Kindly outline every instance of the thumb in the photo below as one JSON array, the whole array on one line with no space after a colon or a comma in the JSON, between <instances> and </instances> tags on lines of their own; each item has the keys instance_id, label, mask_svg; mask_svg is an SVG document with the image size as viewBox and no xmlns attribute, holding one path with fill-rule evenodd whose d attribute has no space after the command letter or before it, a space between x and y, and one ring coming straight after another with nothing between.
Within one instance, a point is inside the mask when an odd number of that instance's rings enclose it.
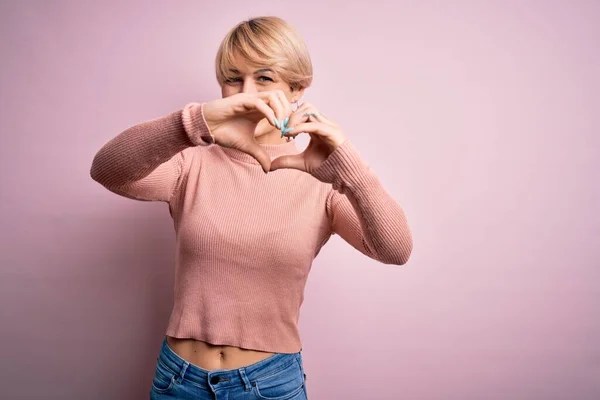
<instances>
[{"instance_id":1,"label":"thumb","mask_svg":"<svg viewBox=\"0 0 600 400\"><path fill-rule=\"evenodd\" d=\"M292 155L287 155L281 156L273 160L271 164L271 171L273 171L282 168L289 168L301 170L306 171L303 154L296 154Z\"/></svg>"},{"instance_id":2,"label":"thumb","mask_svg":"<svg viewBox=\"0 0 600 400\"><path fill-rule=\"evenodd\" d=\"M271 160L269 155L266 150L257 143L252 141L246 144L241 150L255 158L259 163L266 174L271 168Z\"/></svg>"}]
</instances>

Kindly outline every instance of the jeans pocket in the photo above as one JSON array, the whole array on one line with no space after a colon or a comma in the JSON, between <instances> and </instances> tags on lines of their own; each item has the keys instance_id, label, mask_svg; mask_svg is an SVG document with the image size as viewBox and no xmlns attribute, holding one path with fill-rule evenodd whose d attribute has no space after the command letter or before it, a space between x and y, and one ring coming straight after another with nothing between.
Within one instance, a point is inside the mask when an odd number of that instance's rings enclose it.
<instances>
[{"instance_id":1,"label":"jeans pocket","mask_svg":"<svg viewBox=\"0 0 600 400\"><path fill-rule=\"evenodd\" d=\"M167 367L158 359L156 368L152 383L152 388L155 392L160 393L165 393L171 390L175 384L175 380L177 375L173 372Z\"/></svg>"},{"instance_id":2,"label":"jeans pocket","mask_svg":"<svg viewBox=\"0 0 600 400\"><path fill-rule=\"evenodd\" d=\"M304 398L304 384L303 373L298 363L294 361L288 364L287 366L276 372L267 376L257 378L252 383L256 395L259 399L268 400L288 400Z\"/></svg>"}]
</instances>

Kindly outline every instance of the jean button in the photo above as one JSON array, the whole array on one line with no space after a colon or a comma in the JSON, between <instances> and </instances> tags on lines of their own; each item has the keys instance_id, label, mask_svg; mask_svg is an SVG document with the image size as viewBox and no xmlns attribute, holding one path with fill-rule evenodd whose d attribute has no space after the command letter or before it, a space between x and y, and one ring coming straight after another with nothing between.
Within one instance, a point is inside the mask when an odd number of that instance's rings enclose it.
<instances>
[{"instance_id":1,"label":"jean button","mask_svg":"<svg viewBox=\"0 0 600 400\"><path fill-rule=\"evenodd\" d=\"M213 376L212 378L211 376L210 383L213 384L217 384L220 380L219 376Z\"/></svg>"}]
</instances>

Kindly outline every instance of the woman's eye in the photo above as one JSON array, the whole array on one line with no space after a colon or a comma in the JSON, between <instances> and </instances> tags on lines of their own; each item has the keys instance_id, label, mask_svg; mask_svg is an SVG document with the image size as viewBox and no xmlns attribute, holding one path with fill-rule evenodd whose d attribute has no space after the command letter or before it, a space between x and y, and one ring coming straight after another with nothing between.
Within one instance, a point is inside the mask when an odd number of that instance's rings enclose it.
<instances>
[{"instance_id":1,"label":"woman's eye","mask_svg":"<svg viewBox=\"0 0 600 400\"><path fill-rule=\"evenodd\" d=\"M227 78L225 81L225 83L230 84L234 84L242 81L242 78L238 77L233 77L231 78ZM269 82L273 82L275 81L271 78L267 76L261 76L258 78L259 82L264 82L262 83Z\"/></svg>"}]
</instances>

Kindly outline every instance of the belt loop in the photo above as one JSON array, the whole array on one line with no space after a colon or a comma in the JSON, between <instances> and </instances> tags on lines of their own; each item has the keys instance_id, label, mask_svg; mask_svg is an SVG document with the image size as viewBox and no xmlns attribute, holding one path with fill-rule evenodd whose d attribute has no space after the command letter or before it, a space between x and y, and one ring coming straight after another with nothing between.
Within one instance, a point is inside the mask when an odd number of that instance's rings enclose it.
<instances>
[{"instance_id":1,"label":"belt loop","mask_svg":"<svg viewBox=\"0 0 600 400\"><path fill-rule=\"evenodd\" d=\"M246 374L245 368L243 367L244 368L239 368L238 371L242 380L244 384L245 390L248 391L251 389L251 384Z\"/></svg>"},{"instance_id":2,"label":"belt loop","mask_svg":"<svg viewBox=\"0 0 600 400\"><path fill-rule=\"evenodd\" d=\"M297 352L299 353L296 353L296 358L298 362L303 373L305 372L304 369L303 360L303 356L301 352Z\"/></svg>"},{"instance_id":3,"label":"belt loop","mask_svg":"<svg viewBox=\"0 0 600 400\"><path fill-rule=\"evenodd\" d=\"M179 384L181 384L185 376L185 374L190 363L184 360L183 366L182 367L178 375L177 382Z\"/></svg>"}]
</instances>

